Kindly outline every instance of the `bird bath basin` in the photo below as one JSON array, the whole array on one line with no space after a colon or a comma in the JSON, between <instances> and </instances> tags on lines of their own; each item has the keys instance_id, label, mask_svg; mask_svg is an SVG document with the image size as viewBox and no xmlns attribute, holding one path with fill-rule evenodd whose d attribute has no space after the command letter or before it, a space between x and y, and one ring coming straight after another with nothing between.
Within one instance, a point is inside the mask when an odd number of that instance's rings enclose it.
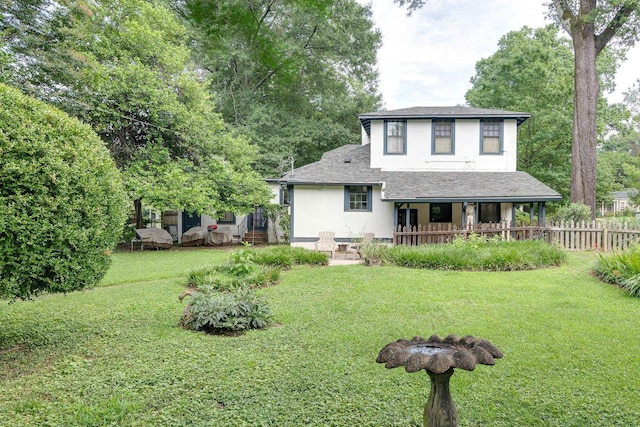
<instances>
[{"instance_id":1,"label":"bird bath basin","mask_svg":"<svg viewBox=\"0 0 640 427\"><path fill-rule=\"evenodd\" d=\"M472 371L477 364L494 365L496 358L500 358L504 355L490 342L486 340L467 336L460 338L454 335L450 335L443 339L433 334L428 340L418 337L408 340L401 339L386 345L380 352L376 360L379 363L385 363L385 368L395 368L403 365L406 371L410 373L425 369L431 380L431 388L428 400L425 405L423 422L425 427L458 427L458 414L450 394L449 381L456 368Z\"/></svg>"}]
</instances>

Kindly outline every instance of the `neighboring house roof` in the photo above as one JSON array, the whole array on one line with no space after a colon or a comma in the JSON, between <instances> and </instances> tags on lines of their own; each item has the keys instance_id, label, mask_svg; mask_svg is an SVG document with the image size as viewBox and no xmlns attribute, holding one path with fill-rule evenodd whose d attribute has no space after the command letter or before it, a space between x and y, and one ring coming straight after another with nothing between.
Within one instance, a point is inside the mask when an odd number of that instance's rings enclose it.
<instances>
[{"instance_id":1,"label":"neighboring house roof","mask_svg":"<svg viewBox=\"0 0 640 427\"><path fill-rule=\"evenodd\" d=\"M506 201L520 202L562 200L561 195L525 172L494 172L386 171L369 167L370 161L370 144L365 145L346 145L325 153L320 161L294 169L292 173L287 174L280 180L290 185L351 185L362 184L383 186L382 200L387 201L441 202Z\"/></svg>"},{"instance_id":2,"label":"neighboring house roof","mask_svg":"<svg viewBox=\"0 0 640 427\"><path fill-rule=\"evenodd\" d=\"M508 118L517 119L518 126L531 116L529 113L490 109L461 106L455 106L451 107L414 107L392 110L371 112L358 115L358 118L368 134L370 134L370 124L371 120L389 119L440 119L444 118L459 119L473 119L486 118L503 119Z\"/></svg>"}]
</instances>

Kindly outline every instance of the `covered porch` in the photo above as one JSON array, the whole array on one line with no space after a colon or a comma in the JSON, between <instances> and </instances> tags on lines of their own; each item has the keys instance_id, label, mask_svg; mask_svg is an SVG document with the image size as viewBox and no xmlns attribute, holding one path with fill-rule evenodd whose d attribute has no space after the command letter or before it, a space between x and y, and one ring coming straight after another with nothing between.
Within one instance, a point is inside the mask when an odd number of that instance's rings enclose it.
<instances>
[{"instance_id":1,"label":"covered porch","mask_svg":"<svg viewBox=\"0 0 640 427\"><path fill-rule=\"evenodd\" d=\"M525 203L485 202L472 201L451 203L438 201L426 203L410 202L394 202L394 224L393 245L415 245L435 243L447 243L452 241L458 236L463 236L473 233L490 237L498 235L505 240L540 238L545 234L546 226L546 202L542 201ZM521 212L519 221L517 211Z\"/></svg>"},{"instance_id":2,"label":"covered porch","mask_svg":"<svg viewBox=\"0 0 640 427\"><path fill-rule=\"evenodd\" d=\"M525 238L525 236L539 236L546 225L546 204L550 201L558 201L562 199L561 195L524 172L407 172L389 174L385 183L383 202L393 203L393 216L394 244L412 244L435 243L451 240L457 234L472 233L495 235L499 233L506 238Z\"/></svg>"}]
</instances>

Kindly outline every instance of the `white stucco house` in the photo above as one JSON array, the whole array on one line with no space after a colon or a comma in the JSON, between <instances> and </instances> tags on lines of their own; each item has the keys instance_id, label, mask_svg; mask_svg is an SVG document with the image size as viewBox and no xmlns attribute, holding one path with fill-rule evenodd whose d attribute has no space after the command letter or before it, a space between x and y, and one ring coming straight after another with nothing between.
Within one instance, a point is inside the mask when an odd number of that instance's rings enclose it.
<instances>
[{"instance_id":1,"label":"white stucco house","mask_svg":"<svg viewBox=\"0 0 640 427\"><path fill-rule=\"evenodd\" d=\"M424 225L435 223L463 226L469 221L480 223L514 219L516 207L525 204L538 211L539 221L545 221L545 202L561 200L561 195L526 173L517 171L517 127L531 116L525 113L457 106L453 107L417 107L369 113L358 115L362 130L362 144L346 145L325 153L320 161L294 169L279 180L281 188L285 188L290 209L290 238L292 245L312 248L320 231L334 231L338 242L350 241L372 231L378 239L390 241L397 225Z\"/></svg>"}]
</instances>

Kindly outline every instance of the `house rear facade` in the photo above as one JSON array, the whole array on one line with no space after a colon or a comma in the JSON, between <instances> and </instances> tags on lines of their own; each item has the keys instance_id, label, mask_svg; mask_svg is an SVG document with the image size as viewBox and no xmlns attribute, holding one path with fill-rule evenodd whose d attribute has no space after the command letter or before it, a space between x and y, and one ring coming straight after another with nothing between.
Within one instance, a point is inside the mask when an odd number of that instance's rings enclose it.
<instances>
[{"instance_id":1,"label":"house rear facade","mask_svg":"<svg viewBox=\"0 0 640 427\"><path fill-rule=\"evenodd\" d=\"M517 171L517 127L531 116L526 113L458 106L454 107L417 107L368 113L359 115L362 131L362 144L346 145L325 153L319 161L293 170L280 180L281 187L286 187L290 212L290 238L293 245L312 247L320 231L335 231L337 241L351 241L366 232L374 232L377 239L390 240L399 225L404 227L434 224L462 226L514 220L516 209L527 204L531 211L537 211L539 222L544 222L546 202L561 200L561 195L526 173Z\"/></svg>"}]
</instances>

